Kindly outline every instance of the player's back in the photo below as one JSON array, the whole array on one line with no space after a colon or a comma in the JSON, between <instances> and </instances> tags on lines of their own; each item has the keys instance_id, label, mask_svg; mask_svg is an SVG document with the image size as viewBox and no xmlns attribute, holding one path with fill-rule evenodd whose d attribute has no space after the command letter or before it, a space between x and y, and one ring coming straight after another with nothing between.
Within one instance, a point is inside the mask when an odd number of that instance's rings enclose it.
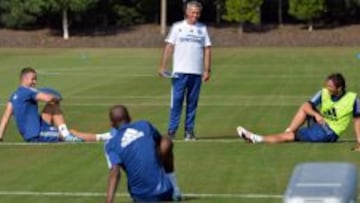
<instances>
[{"instance_id":1,"label":"player's back","mask_svg":"<svg viewBox=\"0 0 360 203\"><path fill-rule=\"evenodd\" d=\"M38 111L38 105L36 99L37 90L36 89L24 87L20 86L10 97L9 102L11 102L13 109L13 114L15 118L16 124L20 133L25 139L29 139L38 135L40 131L40 117Z\"/></svg>"},{"instance_id":2,"label":"player's back","mask_svg":"<svg viewBox=\"0 0 360 203\"><path fill-rule=\"evenodd\" d=\"M112 152L115 152L121 161L121 165L127 174L129 191L133 198L140 199L147 199L158 196L161 194L165 193L172 189L171 183L169 181L166 177L165 173L160 161L156 148L156 139L160 138L157 130L147 121L139 121L124 125L118 129L117 134L110 140L106 144L106 150L109 151L110 147Z\"/></svg>"}]
</instances>

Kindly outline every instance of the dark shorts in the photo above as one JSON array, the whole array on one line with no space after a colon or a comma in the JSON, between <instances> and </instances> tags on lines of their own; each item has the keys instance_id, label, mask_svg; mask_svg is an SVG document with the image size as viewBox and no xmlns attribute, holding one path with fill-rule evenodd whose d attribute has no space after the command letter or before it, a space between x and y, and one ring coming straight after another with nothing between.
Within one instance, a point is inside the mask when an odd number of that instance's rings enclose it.
<instances>
[{"instance_id":1,"label":"dark shorts","mask_svg":"<svg viewBox=\"0 0 360 203\"><path fill-rule=\"evenodd\" d=\"M43 120L41 120L40 132L39 136L34 137L26 141L29 142L44 142L48 143L53 142L59 142L61 141L60 136L60 134L57 128L55 127Z\"/></svg>"},{"instance_id":2,"label":"dark shorts","mask_svg":"<svg viewBox=\"0 0 360 203\"><path fill-rule=\"evenodd\" d=\"M311 123L308 127L304 127L299 129L295 134L295 141L308 142L336 142L338 138L338 137L330 128L327 124L321 125L317 123Z\"/></svg>"}]
</instances>

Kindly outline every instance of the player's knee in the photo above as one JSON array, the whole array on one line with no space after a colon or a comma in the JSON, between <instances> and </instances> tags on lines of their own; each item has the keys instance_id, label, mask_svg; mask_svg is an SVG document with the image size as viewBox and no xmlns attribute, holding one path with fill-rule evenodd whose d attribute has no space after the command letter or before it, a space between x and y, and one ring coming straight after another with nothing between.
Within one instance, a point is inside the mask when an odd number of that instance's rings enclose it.
<instances>
[{"instance_id":1,"label":"player's knee","mask_svg":"<svg viewBox=\"0 0 360 203\"><path fill-rule=\"evenodd\" d=\"M45 107L44 105L43 113L52 114L57 114L61 113L61 109L59 103L60 102L49 102L47 103L46 103Z\"/></svg>"}]
</instances>

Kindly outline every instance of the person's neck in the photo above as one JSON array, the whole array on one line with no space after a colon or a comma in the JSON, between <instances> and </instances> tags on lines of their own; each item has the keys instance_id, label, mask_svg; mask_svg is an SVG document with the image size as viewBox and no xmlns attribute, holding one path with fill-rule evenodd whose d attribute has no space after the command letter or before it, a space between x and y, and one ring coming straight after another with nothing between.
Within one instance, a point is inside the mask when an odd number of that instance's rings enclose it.
<instances>
[{"instance_id":1,"label":"person's neck","mask_svg":"<svg viewBox=\"0 0 360 203\"><path fill-rule=\"evenodd\" d=\"M342 97L345 93L345 91L341 91L341 92L336 93L338 94L332 95L338 98Z\"/></svg>"},{"instance_id":2,"label":"person's neck","mask_svg":"<svg viewBox=\"0 0 360 203\"><path fill-rule=\"evenodd\" d=\"M32 86L29 85L23 84L20 84L20 86L28 88Z\"/></svg>"},{"instance_id":3,"label":"person's neck","mask_svg":"<svg viewBox=\"0 0 360 203\"><path fill-rule=\"evenodd\" d=\"M118 129L124 126L125 125L129 124L129 122L127 122L123 121L123 122L116 123L118 124L116 125Z\"/></svg>"},{"instance_id":4,"label":"person's neck","mask_svg":"<svg viewBox=\"0 0 360 203\"><path fill-rule=\"evenodd\" d=\"M198 22L194 21L196 22L192 22L187 19L185 19L186 24L189 25L194 25Z\"/></svg>"}]
</instances>

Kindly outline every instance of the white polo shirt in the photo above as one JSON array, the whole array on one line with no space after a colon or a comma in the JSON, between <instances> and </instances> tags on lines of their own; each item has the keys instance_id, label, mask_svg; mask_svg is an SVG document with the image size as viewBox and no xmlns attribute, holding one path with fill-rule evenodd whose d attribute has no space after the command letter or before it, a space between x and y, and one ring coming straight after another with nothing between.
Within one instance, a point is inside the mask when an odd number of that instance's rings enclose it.
<instances>
[{"instance_id":1,"label":"white polo shirt","mask_svg":"<svg viewBox=\"0 0 360 203\"><path fill-rule=\"evenodd\" d=\"M188 24L185 20L174 23L165 41L174 45L173 62L173 72L176 73L199 74L200 76L203 72L204 66L204 48L212 45L205 25L201 23L197 23L193 25Z\"/></svg>"}]
</instances>

